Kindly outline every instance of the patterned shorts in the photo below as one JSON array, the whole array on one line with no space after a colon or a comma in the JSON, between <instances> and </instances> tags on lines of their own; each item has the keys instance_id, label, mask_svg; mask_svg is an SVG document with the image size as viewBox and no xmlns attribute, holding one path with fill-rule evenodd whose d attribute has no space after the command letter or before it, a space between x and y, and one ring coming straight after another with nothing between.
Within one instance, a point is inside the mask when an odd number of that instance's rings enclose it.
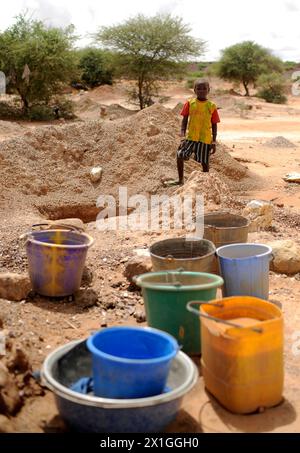
<instances>
[{"instance_id":1,"label":"patterned shorts","mask_svg":"<svg viewBox=\"0 0 300 453\"><path fill-rule=\"evenodd\" d=\"M189 159L194 152L194 159L199 163L209 165L209 160L211 148L211 144L206 144L202 142L198 142L189 140L184 140L180 145L177 151L177 157L185 160L189 160Z\"/></svg>"}]
</instances>

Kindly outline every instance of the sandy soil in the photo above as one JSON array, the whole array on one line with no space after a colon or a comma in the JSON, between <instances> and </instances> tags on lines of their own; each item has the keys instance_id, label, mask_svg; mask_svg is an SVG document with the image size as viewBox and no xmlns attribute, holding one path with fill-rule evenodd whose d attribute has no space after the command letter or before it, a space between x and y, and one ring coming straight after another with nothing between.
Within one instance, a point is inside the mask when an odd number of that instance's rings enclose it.
<instances>
[{"instance_id":1,"label":"sandy soil","mask_svg":"<svg viewBox=\"0 0 300 453\"><path fill-rule=\"evenodd\" d=\"M95 239L95 244L88 254L87 265L89 271L86 286L96 292L99 298L98 304L90 307L79 305L71 297L55 301L31 295L22 303L0 300L0 316L5 326L23 346L28 354L34 370L38 370L47 354L56 347L68 341L86 337L103 325L134 324L144 325L143 316L144 307L140 293L130 287L123 275L124 267L134 248L147 247L162 236L158 233L100 232L96 229L95 222L90 222L86 229ZM300 185L285 183L282 178L288 172L300 172L300 98L290 98L287 106L272 106L254 98L248 100L243 97L215 93L215 97L219 106L222 122L219 127L219 140L229 147L231 156L244 165L262 182L232 192L243 202L250 199L261 199L273 201L275 208L274 230L250 234L249 241L266 242L276 239L292 238L300 244ZM293 277L270 272L270 299L282 305L285 322L285 377L284 400L282 404L263 413L246 416L233 415L221 407L206 391L201 376L196 387L186 398L176 421L168 428L167 432L300 432L300 406L299 365L300 355L294 355L292 351L296 333L300 331L300 274ZM13 432L58 432L67 430L58 416L53 395L47 391L45 395L28 397L21 411L10 419ZM24 270L25 254L18 246L17 237L33 223L44 219L36 211L24 210L12 211L6 206L0 227L2 256L5 270ZM74 99L78 104L78 115L82 120L99 118L100 105L118 104L127 109L134 109L126 102L125 87L99 87L96 91L75 95ZM169 97L165 105L172 108L189 97L191 91L175 83L167 86L163 94ZM44 127L36 124L9 124L9 132L1 121L0 136L3 140L13 135L20 136L30 128ZM294 144L294 148L271 147L266 145L268 139L283 136ZM253 106L246 112L238 106L241 102ZM113 113L108 113L108 121L110 115L128 115L115 108ZM16 247L16 254L11 252Z\"/></svg>"}]
</instances>

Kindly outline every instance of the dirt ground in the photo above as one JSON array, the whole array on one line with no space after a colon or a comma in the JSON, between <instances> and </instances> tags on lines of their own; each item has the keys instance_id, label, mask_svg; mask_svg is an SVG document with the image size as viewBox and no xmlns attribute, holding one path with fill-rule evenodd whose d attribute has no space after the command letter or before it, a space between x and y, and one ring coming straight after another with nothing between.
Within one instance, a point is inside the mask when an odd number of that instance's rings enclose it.
<instances>
[{"instance_id":1,"label":"dirt ground","mask_svg":"<svg viewBox=\"0 0 300 453\"><path fill-rule=\"evenodd\" d=\"M79 120L70 123L52 122L50 132L47 124L0 122L0 167L2 176L1 189L0 260L2 271L27 271L25 251L19 237L33 224L50 218L79 217L86 221L86 230L96 241L88 254L83 289L96 297L97 303L75 300L71 297L53 300L30 293L21 303L0 299L0 318L9 337L21 346L28 356L32 370L39 370L44 359L54 348L69 341L86 337L102 326L145 324L143 300L139 291L130 287L123 274L126 263L136 248L144 248L167 235L161 232L97 231L95 221L90 221L96 213L91 208L99 191L114 194L118 184L127 185L136 193L171 193L163 184L163 176L176 177L174 156L178 140L179 117L175 119L173 109L192 94L183 84L169 83L164 90L166 110L156 106L144 114L133 112L126 99L126 86L100 87L93 91L74 94ZM236 165L237 178L221 169L222 154L216 159L209 182L214 196L206 199L207 210L227 208L239 213L247 201L254 199L271 201L274 206L273 229L249 234L249 241L262 243L291 238L300 244L300 186L283 181L284 174L300 171L300 98L289 98L288 104L283 106L267 104L258 99L220 93L221 85L216 83L211 98L215 99L220 109L221 123L219 127L219 154L228 150L228 165ZM300 275L289 276L270 272L270 300L282 305L285 325L285 376L284 401L278 406L262 413L245 416L233 415L220 406L205 390L202 377L193 391L185 397L182 408L175 422L167 428L167 432L300 432L300 352L296 355L293 346L300 335ZM9 419L11 432L59 432L67 430L59 418L52 394L45 389L42 395L28 394L20 411ZM98 163L104 166L102 184L95 187L89 184L87 170ZM199 172L198 165L191 162L187 166L187 178L195 170ZM67 206L74 204L74 200L80 200L80 209L68 211ZM123 150L124 154L118 166L113 158ZM97 162L95 142L100 148L101 162ZM275 137L283 137L291 143L291 147L281 146L284 141ZM100 117L100 106L107 106L104 117ZM205 189L205 175L199 177ZM130 153L131 148L137 156L135 161ZM223 184L222 194L218 194L218 187ZM86 148L84 157L77 153ZM163 171L156 174L156 165ZM101 128L101 134L97 136L97 128Z\"/></svg>"}]
</instances>

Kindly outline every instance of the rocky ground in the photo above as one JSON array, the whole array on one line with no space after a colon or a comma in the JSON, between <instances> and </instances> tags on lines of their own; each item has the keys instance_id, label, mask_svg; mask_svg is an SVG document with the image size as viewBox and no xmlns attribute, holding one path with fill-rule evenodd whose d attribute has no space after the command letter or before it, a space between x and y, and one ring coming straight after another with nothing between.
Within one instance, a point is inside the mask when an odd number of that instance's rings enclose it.
<instances>
[{"instance_id":1,"label":"rocky ground","mask_svg":"<svg viewBox=\"0 0 300 453\"><path fill-rule=\"evenodd\" d=\"M300 431L299 364L300 354L296 344L300 334L300 266L299 259L300 229L300 200L299 185L285 182L282 178L286 172L299 170L299 137L297 130L272 129L281 114L284 129L286 115L292 115L275 107L271 118L265 117L265 136L260 136L259 130L263 115L269 115L270 107L252 100L254 106L244 118L227 110L223 99L224 111L220 145L209 175L201 173L197 164L189 162L186 167L186 185L182 188L166 188L163 181L176 177L174 159L178 138L179 119L175 111L156 105L140 113L108 118L86 120L68 124L34 127L19 124L17 132L12 123L0 146L1 189L0 258L1 267L0 286L0 397L0 432L58 432L67 430L58 416L53 395L36 381L43 359L55 348L69 341L86 337L101 327L116 325L146 324L143 301L140 292L126 278L137 270L149 270L149 262L139 268L132 264L132 256L136 262L136 250L144 250L161 238L184 234L184 231L169 232L139 231L99 231L94 220L97 213L95 202L99 194L118 195L118 185L128 185L129 194L140 193L150 196L154 194L194 195L200 190L204 195L206 211L225 209L241 214L251 199L266 200L272 212L264 216L265 224L258 220L249 236L249 241L264 243L292 240L279 246L275 266L270 273L270 300L282 307L285 323L285 378L284 403L261 414L239 416L231 414L219 406L213 398L205 392L202 378L185 401L176 421L168 428L168 432L289 432ZM84 220L86 230L96 241L89 251L81 289L72 297L51 299L28 292L27 259L21 234L29 230L33 223L48 222L57 219L61 222L69 216ZM94 166L102 166L102 176L96 183L91 180L90 171ZM292 121L299 125L297 105L291 104L294 114ZM1 344L6 341L7 354L1 358ZM253 209L246 214L254 218ZM26 274L20 277L6 273Z\"/></svg>"}]
</instances>

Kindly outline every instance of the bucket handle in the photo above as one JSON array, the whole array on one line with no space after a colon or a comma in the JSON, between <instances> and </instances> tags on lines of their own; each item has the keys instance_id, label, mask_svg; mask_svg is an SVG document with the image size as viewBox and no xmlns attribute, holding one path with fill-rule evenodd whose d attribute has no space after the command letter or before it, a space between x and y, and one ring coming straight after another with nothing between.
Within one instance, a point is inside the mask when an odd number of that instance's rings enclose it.
<instances>
[{"instance_id":1,"label":"bucket handle","mask_svg":"<svg viewBox=\"0 0 300 453\"><path fill-rule=\"evenodd\" d=\"M49 223L36 223L31 226L31 230L24 233L19 236L19 239L22 240L29 239L27 238L31 237L31 234L34 228L44 226L50 226L50 230L52 225L59 228L59 227L63 227L64 229L68 229L72 231L79 232L79 233L83 232L83 229L82 228L71 225L60 223L62 224L49 225Z\"/></svg>"},{"instance_id":2,"label":"bucket handle","mask_svg":"<svg viewBox=\"0 0 300 453\"><path fill-rule=\"evenodd\" d=\"M50 229L52 229L52 227L63 227L64 229L68 229L74 231L82 232L83 230L83 228L82 228L67 224L65 224L62 222L63 223L52 224L52 225L48 223L41 223L33 224L31 228L39 227L44 226L50 226Z\"/></svg>"},{"instance_id":3,"label":"bucket handle","mask_svg":"<svg viewBox=\"0 0 300 453\"><path fill-rule=\"evenodd\" d=\"M229 321L218 318L213 317L202 313L198 310L194 308L193 307L193 306L198 305L210 305L222 308L224 307L224 304L220 303L215 303L196 301L191 301L186 305L187 310L193 314L197 315L198 317L202 317L216 322L219 323L225 324L231 327L236 328L242 328L240 329L246 328L251 330L257 333L262 333L264 329L253 327L246 327Z\"/></svg>"},{"instance_id":4,"label":"bucket handle","mask_svg":"<svg viewBox=\"0 0 300 453\"><path fill-rule=\"evenodd\" d=\"M173 271L166 271L166 276L168 281L170 276L173 274L170 272L178 272L180 273L185 271L185 269L183 268L179 268ZM179 287L183 285L180 282L176 281L171 281L169 282L167 281L166 283L169 283L176 287ZM132 277L132 281L135 285L137 280L138 276L138 275L136 275ZM172 280L172 276L171 279Z\"/></svg>"}]
</instances>

